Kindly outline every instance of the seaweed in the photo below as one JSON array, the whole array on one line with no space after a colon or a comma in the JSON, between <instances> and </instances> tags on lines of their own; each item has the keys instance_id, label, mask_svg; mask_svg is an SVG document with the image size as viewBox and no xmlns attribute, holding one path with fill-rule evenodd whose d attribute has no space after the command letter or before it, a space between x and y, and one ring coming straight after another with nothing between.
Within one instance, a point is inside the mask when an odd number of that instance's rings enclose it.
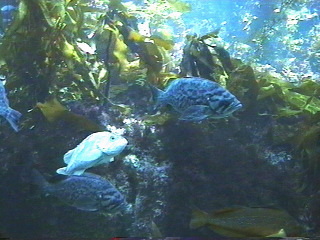
<instances>
[{"instance_id":1,"label":"seaweed","mask_svg":"<svg viewBox=\"0 0 320 240\"><path fill-rule=\"evenodd\" d=\"M54 122L61 121L67 122L70 126L74 126L77 130L83 130L95 132L102 131L105 129L101 126L86 118L78 114L73 113L60 103L56 98L52 97L44 103L37 103L37 105L36 105L41 111L47 120L52 123Z\"/></svg>"}]
</instances>

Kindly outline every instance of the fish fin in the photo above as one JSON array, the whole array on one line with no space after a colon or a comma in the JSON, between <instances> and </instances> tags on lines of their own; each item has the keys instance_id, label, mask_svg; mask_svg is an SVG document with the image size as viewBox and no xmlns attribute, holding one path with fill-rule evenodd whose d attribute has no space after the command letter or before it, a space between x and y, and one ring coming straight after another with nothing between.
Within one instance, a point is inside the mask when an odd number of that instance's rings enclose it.
<instances>
[{"instance_id":1,"label":"fish fin","mask_svg":"<svg viewBox=\"0 0 320 240\"><path fill-rule=\"evenodd\" d=\"M72 173L72 175L78 175L78 176L83 174L84 173L86 169L80 169L82 170L77 170Z\"/></svg>"},{"instance_id":2,"label":"fish fin","mask_svg":"<svg viewBox=\"0 0 320 240\"><path fill-rule=\"evenodd\" d=\"M70 173L67 169L67 167L62 167L64 168L60 168L56 170L56 173L64 175L82 175L84 173L85 169L78 170L71 172Z\"/></svg>"},{"instance_id":3,"label":"fish fin","mask_svg":"<svg viewBox=\"0 0 320 240\"><path fill-rule=\"evenodd\" d=\"M75 149L72 149L70 150L66 153L64 155L63 160L64 158L64 163L69 164L70 162Z\"/></svg>"},{"instance_id":4,"label":"fish fin","mask_svg":"<svg viewBox=\"0 0 320 240\"><path fill-rule=\"evenodd\" d=\"M152 238L163 238L163 236L159 228L155 222L151 220L151 234Z\"/></svg>"},{"instance_id":5,"label":"fish fin","mask_svg":"<svg viewBox=\"0 0 320 240\"><path fill-rule=\"evenodd\" d=\"M212 212L214 213L212 214L218 217L220 215L222 215L235 212L241 210L245 209L242 207L233 207L235 208L229 207L231 208L226 208Z\"/></svg>"},{"instance_id":6,"label":"fish fin","mask_svg":"<svg viewBox=\"0 0 320 240\"><path fill-rule=\"evenodd\" d=\"M152 94L152 98L155 103L156 103L154 109L155 110L156 110L161 106L163 105L162 100L161 100L164 93L165 92L161 90L154 86L150 84L148 84L148 85L150 89Z\"/></svg>"},{"instance_id":7,"label":"fish fin","mask_svg":"<svg viewBox=\"0 0 320 240\"><path fill-rule=\"evenodd\" d=\"M188 121L201 121L205 119L209 116L211 112L211 108L207 106L203 105L194 105L189 107L181 114L181 115L179 119L181 120Z\"/></svg>"},{"instance_id":8,"label":"fish fin","mask_svg":"<svg viewBox=\"0 0 320 240\"><path fill-rule=\"evenodd\" d=\"M287 236L287 235L284 229L280 229L278 232L267 236L265 237L276 238L286 238Z\"/></svg>"},{"instance_id":9,"label":"fish fin","mask_svg":"<svg viewBox=\"0 0 320 240\"><path fill-rule=\"evenodd\" d=\"M48 187L49 187L50 184L49 183L44 177L38 170L33 169L32 172L32 183L38 186L43 190L44 190Z\"/></svg>"},{"instance_id":10,"label":"fish fin","mask_svg":"<svg viewBox=\"0 0 320 240\"><path fill-rule=\"evenodd\" d=\"M209 217L208 213L205 212L197 208L193 208L192 211L192 217L189 226L192 229L198 228L203 226L207 224L208 222L208 217Z\"/></svg>"},{"instance_id":11,"label":"fish fin","mask_svg":"<svg viewBox=\"0 0 320 240\"><path fill-rule=\"evenodd\" d=\"M9 108L6 113L5 116L6 120L10 123L11 127L17 132L19 131L19 122L20 118L22 115L21 113L13 109Z\"/></svg>"}]
</instances>

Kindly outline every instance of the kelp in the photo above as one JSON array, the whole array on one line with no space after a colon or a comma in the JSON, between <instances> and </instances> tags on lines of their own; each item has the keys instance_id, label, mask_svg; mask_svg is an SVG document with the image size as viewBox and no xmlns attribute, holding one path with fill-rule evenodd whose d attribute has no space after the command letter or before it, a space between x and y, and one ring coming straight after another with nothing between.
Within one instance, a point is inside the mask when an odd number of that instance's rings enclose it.
<instances>
[{"instance_id":1,"label":"kelp","mask_svg":"<svg viewBox=\"0 0 320 240\"><path fill-rule=\"evenodd\" d=\"M284 119L284 122L293 121L294 124L284 125L277 121L273 126L273 134L278 136L273 138L274 144L289 144L294 147L293 156L297 158L302 169L300 176L301 184L300 191L307 191L311 192L319 190L320 176L320 144L319 139L320 129L319 125L320 115L319 83L311 80L304 80L301 84L297 85L287 82L268 73L256 73L259 87L259 93L257 99L260 111L267 111L269 115L272 115L274 119Z\"/></svg>"},{"instance_id":2,"label":"kelp","mask_svg":"<svg viewBox=\"0 0 320 240\"><path fill-rule=\"evenodd\" d=\"M162 113L160 114L150 115L143 117L143 123L148 126L157 125L164 125L167 121L171 119L173 117L170 114L166 113Z\"/></svg>"},{"instance_id":3,"label":"kelp","mask_svg":"<svg viewBox=\"0 0 320 240\"><path fill-rule=\"evenodd\" d=\"M129 58L128 53L129 52L137 55L140 62L140 68L145 68L147 81L157 84L161 81L160 75L165 69L165 65L170 61L168 51L173 48L173 41L169 39L163 39L162 37L155 35L150 36L150 37L140 34L137 25L137 19L126 11L124 6L121 3L121 12L118 8L119 1L117 1L112 4L111 11L105 14L104 19L104 26L95 32L95 39L98 54L105 64L109 74L109 84L121 81L121 75L126 73L124 70L130 61L134 61L136 59ZM106 95L110 87L107 86L106 91ZM102 44L103 42L108 44Z\"/></svg>"},{"instance_id":4,"label":"kelp","mask_svg":"<svg viewBox=\"0 0 320 240\"><path fill-rule=\"evenodd\" d=\"M15 79L15 88L22 87L29 89L28 94L29 107L40 101L44 101L52 92L56 93L60 93L59 85L68 85L72 88L77 88L76 92L82 97L92 97L96 99L101 99L103 98L96 88L98 79L94 79L95 75L90 71L91 67L91 63L87 61L86 54L77 45L75 38L83 35L84 26L80 29L79 25L70 23L76 23L83 22L83 16L84 12L80 5L73 2L81 3L81 1L53 1L41 0L37 1L33 0L29 1L21 0L16 17L8 30L5 34L0 47L0 51L4 69ZM71 76L82 76L77 78Z\"/></svg>"},{"instance_id":5,"label":"kelp","mask_svg":"<svg viewBox=\"0 0 320 240\"><path fill-rule=\"evenodd\" d=\"M73 113L60 103L56 98L51 96L46 102L42 103L38 102L36 106L39 108L47 120L52 123L60 121L63 121L69 124L74 127L78 130L85 130L94 132L103 131L104 129L98 124L97 124L83 116Z\"/></svg>"},{"instance_id":6,"label":"kelp","mask_svg":"<svg viewBox=\"0 0 320 240\"><path fill-rule=\"evenodd\" d=\"M296 86L292 83L286 82L271 75L267 73L264 74L258 73L259 90L258 99L260 101L264 100L268 102L268 104L272 105L275 111L274 113L276 117L290 117L298 115L303 113L311 115L317 114L320 110L320 99L317 97L320 85L313 81L309 80L304 82L298 86Z\"/></svg>"}]
</instances>

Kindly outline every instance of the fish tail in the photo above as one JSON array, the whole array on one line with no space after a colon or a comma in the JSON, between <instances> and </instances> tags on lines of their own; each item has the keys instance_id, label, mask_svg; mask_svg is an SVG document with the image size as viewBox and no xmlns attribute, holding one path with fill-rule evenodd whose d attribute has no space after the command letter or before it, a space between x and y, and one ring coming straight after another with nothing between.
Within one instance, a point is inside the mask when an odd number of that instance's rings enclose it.
<instances>
[{"instance_id":1,"label":"fish tail","mask_svg":"<svg viewBox=\"0 0 320 240\"><path fill-rule=\"evenodd\" d=\"M163 100L162 100L164 92L156 87L150 84L148 84L150 89L152 93L152 96L153 100L156 104L155 109L156 109L161 105Z\"/></svg>"},{"instance_id":2,"label":"fish tail","mask_svg":"<svg viewBox=\"0 0 320 240\"><path fill-rule=\"evenodd\" d=\"M205 212L200 210L200 209L195 208L193 209L192 210L192 217L189 225L191 229L193 229L201 227L207 224L208 222L209 214Z\"/></svg>"},{"instance_id":3,"label":"fish tail","mask_svg":"<svg viewBox=\"0 0 320 240\"><path fill-rule=\"evenodd\" d=\"M58 169L57 168L56 173L63 175L69 175L66 170L66 167L63 167Z\"/></svg>"},{"instance_id":4,"label":"fish tail","mask_svg":"<svg viewBox=\"0 0 320 240\"><path fill-rule=\"evenodd\" d=\"M13 109L9 108L6 113L5 116L6 120L10 123L11 127L17 132L19 131L19 122L20 118L22 115L21 113Z\"/></svg>"},{"instance_id":5,"label":"fish tail","mask_svg":"<svg viewBox=\"0 0 320 240\"><path fill-rule=\"evenodd\" d=\"M32 183L36 185L41 188L41 189L45 191L50 185L50 184L38 170L33 169L32 172Z\"/></svg>"}]
</instances>

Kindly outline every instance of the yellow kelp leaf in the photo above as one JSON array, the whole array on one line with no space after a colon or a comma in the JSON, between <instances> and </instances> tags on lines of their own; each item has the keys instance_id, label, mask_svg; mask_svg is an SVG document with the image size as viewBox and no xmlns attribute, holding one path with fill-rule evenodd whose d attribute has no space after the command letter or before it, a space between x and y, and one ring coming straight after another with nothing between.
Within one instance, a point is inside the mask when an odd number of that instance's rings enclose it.
<instances>
[{"instance_id":1,"label":"yellow kelp leaf","mask_svg":"<svg viewBox=\"0 0 320 240\"><path fill-rule=\"evenodd\" d=\"M144 41L146 37L140 34L139 32L132 29L131 28L129 34L128 39L135 42L142 42Z\"/></svg>"},{"instance_id":2,"label":"yellow kelp leaf","mask_svg":"<svg viewBox=\"0 0 320 240\"><path fill-rule=\"evenodd\" d=\"M170 114L164 113L160 113L162 114L148 115L144 117L143 116L143 121L145 125L162 125L166 123L166 122L172 118Z\"/></svg>"},{"instance_id":3,"label":"yellow kelp leaf","mask_svg":"<svg viewBox=\"0 0 320 240\"><path fill-rule=\"evenodd\" d=\"M188 12L192 9L191 8L190 4L184 2L179 0L167 0L167 1L176 11L181 12L183 13Z\"/></svg>"},{"instance_id":4,"label":"yellow kelp leaf","mask_svg":"<svg viewBox=\"0 0 320 240\"><path fill-rule=\"evenodd\" d=\"M77 62L81 62L81 59L76 50L75 47L66 40L62 42L62 44L61 49L63 54L67 59L71 59L77 61Z\"/></svg>"},{"instance_id":5,"label":"yellow kelp leaf","mask_svg":"<svg viewBox=\"0 0 320 240\"><path fill-rule=\"evenodd\" d=\"M172 49L174 46L174 41L170 40L166 40L158 36L153 35L153 36L150 37L151 41L152 39L154 43L158 46L160 46L167 50L172 50Z\"/></svg>"},{"instance_id":6,"label":"yellow kelp leaf","mask_svg":"<svg viewBox=\"0 0 320 240\"><path fill-rule=\"evenodd\" d=\"M123 70L126 69L127 65L128 65L127 54L128 50L127 46L121 38L117 38L116 43L115 41L115 46L113 54L118 60L121 66L122 71Z\"/></svg>"},{"instance_id":7,"label":"yellow kelp leaf","mask_svg":"<svg viewBox=\"0 0 320 240\"><path fill-rule=\"evenodd\" d=\"M36 105L41 111L45 117L49 122L54 122L59 121L61 120L71 124L73 126L80 130L97 131L102 131L103 129L101 126L83 116L71 112L64 106L54 97L43 103L37 103Z\"/></svg>"},{"instance_id":8,"label":"yellow kelp leaf","mask_svg":"<svg viewBox=\"0 0 320 240\"><path fill-rule=\"evenodd\" d=\"M61 118L68 110L68 109L59 102L56 98L52 98L44 103L37 103L36 106L38 107L49 122L53 122Z\"/></svg>"}]
</instances>

